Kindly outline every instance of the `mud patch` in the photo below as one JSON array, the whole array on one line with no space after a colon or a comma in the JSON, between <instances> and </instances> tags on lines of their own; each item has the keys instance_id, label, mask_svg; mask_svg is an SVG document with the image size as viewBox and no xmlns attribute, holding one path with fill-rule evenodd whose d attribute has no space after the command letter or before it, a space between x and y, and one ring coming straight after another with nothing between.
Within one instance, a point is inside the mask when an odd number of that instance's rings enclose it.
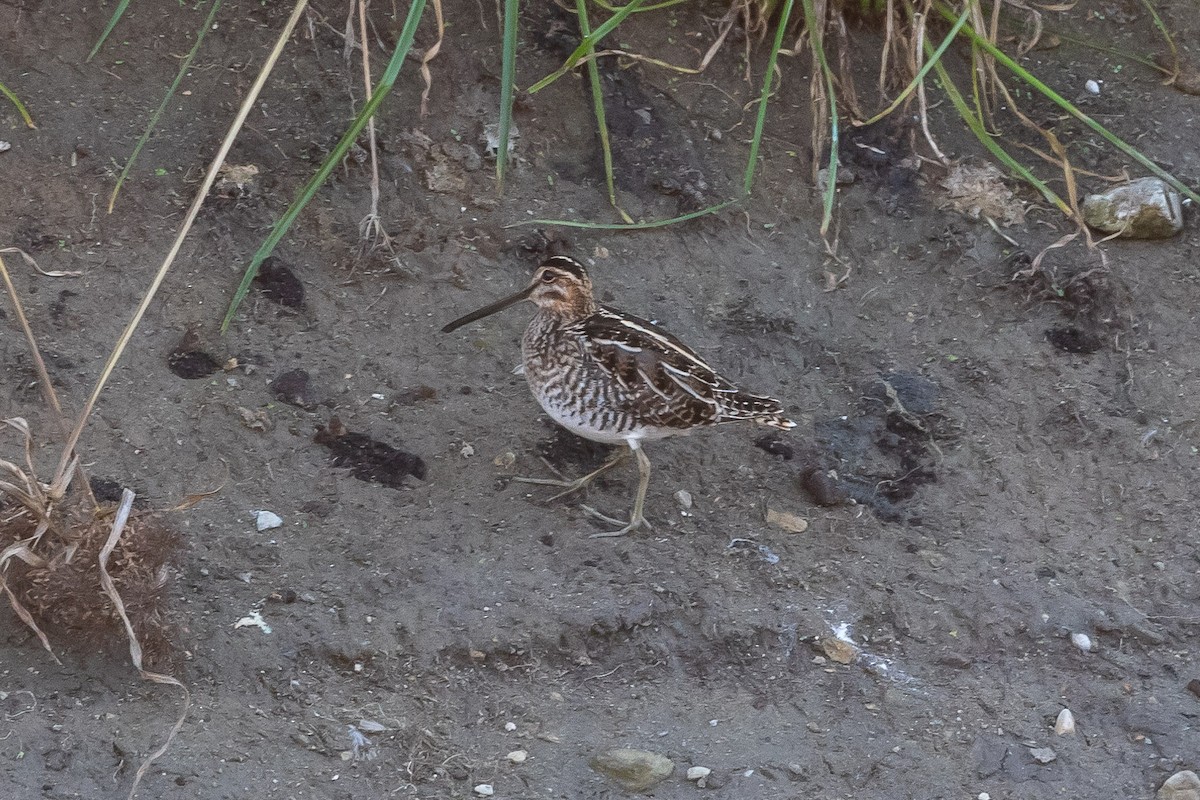
<instances>
[{"instance_id":1,"label":"mud patch","mask_svg":"<svg viewBox=\"0 0 1200 800\"><path fill-rule=\"evenodd\" d=\"M816 436L825 449L815 456L816 462L805 465L800 474L800 486L816 504L823 506L835 506L851 501L869 507L881 520L918 525L921 517L903 507L916 496L919 488L937 481L937 465L943 456L936 440L946 438L949 430L946 418L938 412L941 390L933 381L914 373L896 372L884 375L864 388L858 415L819 422L815 426Z\"/></svg>"},{"instance_id":2,"label":"mud patch","mask_svg":"<svg viewBox=\"0 0 1200 800\"><path fill-rule=\"evenodd\" d=\"M286 308L299 309L304 307L305 299L304 285L289 265L273 255L263 261L253 282L263 297Z\"/></svg>"},{"instance_id":3,"label":"mud patch","mask_svg":"<svg viewBox=\"0 0 1200 800\"><path fill-rule=\"evenodd\" d=\"M351 475L360 480L377 483L392 488L402 488L410 475L423 481L426 477L426 464L421 457L376 440L364 434L348 431L338 418L334 416L328 426L319 428L313 440L330 450L333 465L337 467L349 467Z\"/></svg>"}]
</instances>

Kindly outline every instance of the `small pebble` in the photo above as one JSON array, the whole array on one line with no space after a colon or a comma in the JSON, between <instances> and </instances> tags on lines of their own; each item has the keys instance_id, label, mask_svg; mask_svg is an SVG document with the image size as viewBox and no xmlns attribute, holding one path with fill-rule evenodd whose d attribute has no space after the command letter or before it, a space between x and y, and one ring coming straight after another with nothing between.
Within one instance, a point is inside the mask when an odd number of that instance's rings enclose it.
<instances>
[{"instance_id":1,"label":"small pebble","mask_svg":"<svg viewBox=\"0 0 1200 800\"><path fill-rule=\"evenodd\" d=\"M256 517L255 525L258 531L264 531L282 526L283 522L282 518L278 515L268 510L255 511Z\"/></svg>"},{"instance_id":2,"label":"small pebble","mask_svg":"<svg viewBox=\"0 0 1200 800\"><path fill-rule=\"evenodd\" d=\"M1075 721L1072 713L1069 709L1063 708L1057 716L1055 726L1055 734L1061 736L1075 734Z\"/></svg>"},{"instance_id":3,"label":"small pebble","mask_svg":"<svg viewBox=\"0 0 1200 800\"><path fill-rule=\"evenodd\" d=\"M1057 757L1056 752L1049 748L1030 748L1030 754L1039 764L1047 764L1053 762Z\"/></svg>"},{"instance_id":4,"label":"small pebble","mask_svg":"<svg viewBox=\"0 0 1200 800\"><path fill-rule=\"evenodd\" d=\"M528 752L522 749L520 750L516 750L509 752L506 756L507 760L515 764L519 764L525 762L528 756Z\"/></svg>"},{"instance_id":5,"label":"small pebble","mask_svg":"<svg viewBox=\"0 0 1200 800\"><path fill-rule=\"evenodd\" d=\"M505 723L504 727L505 731L511 732L517 729L516 723L510 721Z\"/></svg>"},{"instance_id":6,"label":"small pebble","mask_svg":"<svg viewBox=\"0 0 1200 800\"><path fill-rule=\"evenodd\" d=\"M821 640L820 645L826 656L835 663L846 664L853 663L859 654L859 649L852 643L834 636L827 636Z\"/></svg>"},{"instance_id":7,"label":"small pebble","mask_svg":"<svg viewBox=\"0 0 1200 800\"><path fill-rule=\"evenodd\" d=\"M803 518L791 513L768 508L766 515L766 519L767 523L775 526L792 533L804 533L808 528L808 522Z\"/></svg>"},{"instance_id":8,"label":"small pebble","mask_svg":"<svg viewBox=\"0 0 1200 800\"><path fill-rule=\"evenodd\" d=\"M681 489L675 493L674 497L679 506L684 510L688 510L692 508L693 504L693 498L690 492Z\"/></svg>"},{"instance_id":9,"label":"small pebble","mask_svg":"<svg viewBox=\"0 0 1200 800\"><path fill-rule=\"evenodd\" d=\"M699 781L707 777L711 774L711 769L703 766L693 766L688 769L686 774L689 781Z\"/></svg>"},{"instance_id":10,"label":"small pebble","mask_svg":"<svg viewBox=\"0 0 1200 800\"><path fill-rule=\"evenodd\" d=\"M1070 638L1073 644L1083 652L1091 652L1092 648L1092 642L1088 634L1078 633L1072 633Z\"/></svg>"},{"instance_id":11,"label":"small pebble","mask_svg":"<svg viewBox=\"0 0 1200 800\"><path fill-rule=\"evenodd\" d=\"M490 784L478 784L472 789L476 794L484 797L488 797L494 795L494 787Z\"/></svg>"},{"instance_id":12,"label":"small pebble","mask_svg":"<svg viewBox=\"0 0 1200 800\"><path fill-rule=\"evenodd\" d=\"M1096 80L1090 79L1085 82L1085 88L1088 93L1094 95L1099 95L1101 92L1100 84Z\"/></svg>"}]
</instances>

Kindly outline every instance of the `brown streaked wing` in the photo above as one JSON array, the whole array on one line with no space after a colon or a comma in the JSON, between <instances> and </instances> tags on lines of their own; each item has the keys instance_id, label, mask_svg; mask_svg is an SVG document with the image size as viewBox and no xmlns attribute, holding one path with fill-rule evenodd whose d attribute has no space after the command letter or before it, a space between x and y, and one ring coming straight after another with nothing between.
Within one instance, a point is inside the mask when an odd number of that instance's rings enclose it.
<instances>
[{"instance_id":1,"label":"brown streaked wing","mask_svg":"<svg viewBox=\"0 0 1200 800\"><path fill-rule=\"evenodd\" d=\"M582 347L598 366L607 373L622 390L624 410L634 414L645 424L683 429L720 422L727 416L726 400L738 395L738 388L717 373L699 356L675 337L647 320L602 306L599 311L577 325Z\"/></svg>"}]
</instances>

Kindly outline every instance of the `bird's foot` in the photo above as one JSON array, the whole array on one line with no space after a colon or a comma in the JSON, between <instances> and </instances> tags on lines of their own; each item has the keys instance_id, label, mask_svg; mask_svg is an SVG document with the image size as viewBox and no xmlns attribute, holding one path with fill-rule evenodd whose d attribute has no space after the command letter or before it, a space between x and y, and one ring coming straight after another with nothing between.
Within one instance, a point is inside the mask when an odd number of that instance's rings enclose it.
<instances>
[{"instance_id":1,"label":"bird's foot","mask_svg":"<svg viewBox=\"0 0 1200 800\"><path fill-rule=\"evenodd\" d=\"M611 525L621 526L618 530L591 534L588 538L613 538L622 536L628 533L641 528L652 529L652 526L644 516L637 514L627 523L619 519L605 515L590 506L580 504L579 508L594 518Z\"/></svg>"},{"instance_id":2,"label":"bird's foot","mask_svg":"<svg viewBox=\"0 0 1200 800\"><path fill-rule=\"evenodd\" d=\"M546 499L547 503L578 491L586 487L591 481L592 476L586 476L572 481L564 480L522 477L518 476L511 478L512 482L528 484L559 487L563 490Z\"/></svg>"},{"instance_id":3,"label":"bird's foot","mask_svg":"<svg viewBox=\"0 0 1200 800\"><path fill-rule=\"evenodd\" d=\"M581 490L589 485L595 478L622 461L628 451L620 452L606 460L603 465L589 473L574 480L567 480L563 479L560 472L544 459L543 463L556 474L560 475L558 479L514 477L510 480L521 483L561 487L561 491L548 498L547 503Z\"/></svg>"}]
</instances>

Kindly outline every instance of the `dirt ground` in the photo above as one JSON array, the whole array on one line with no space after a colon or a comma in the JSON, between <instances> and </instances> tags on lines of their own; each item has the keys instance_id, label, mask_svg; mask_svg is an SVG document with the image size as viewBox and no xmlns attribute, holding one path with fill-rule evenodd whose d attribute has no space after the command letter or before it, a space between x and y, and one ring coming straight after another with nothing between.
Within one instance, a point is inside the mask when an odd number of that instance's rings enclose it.
<instances>
[{"instance_id":1,"label":"dirt ground","mask_svg":"<svg viewBox=\"0 0 1200 800\"><path fill-rule=\"evenodd\" d=\"M498 798L604 798L626 794L587 765L595 753L624 746L667 755L677 769L651 792L658 798L1149 798L1172 772L1198 766L1198 552L1200 235L1194 220L1171 241L1107 243L1108 267L1077 243L1052 252L1035 275L1029 259L1071 227L1034 198L1026 223L1005 230L1021 247L945 206L940 169L910 169L907 129L847 136L843 160L858 178L840 191L838 262L826 256L810 174L808 58L784 59L753 200L741 210L643 233L510 225L544 217L610 221L586 83L574 74L517 103L518 161L501 200L480 137L497 108L500 62L494 5L450 0L426 118L419 117L419 61L410 59L380 117L382 220L394 250L363 248L358 226L370 209L369 168L354 158L322 190L275 253L304 287L301 305L256 288L224 337L215 330L249 257L363 102L359 65L342 54L347 2L316 2L268 84L228 162L258 167L257 182L212 198L101 400L80 446L89 474L132 488L153 509L219 486L216 496L170 518L185 540L169 589L181 653L174 668L195 703L179 737L143 781L140 798L470 798L486 783ZM115 178L208 10L202 3L135 3L95 62L84 63L114 5L0 0L0 78L30 106L36 131L0 102L1 244L25 248L45 270L82 270L80 278L43 277L7 258L61 396L77 410L171 242L201 175L286 16L283 4L228 2L109 216L104 209ZM605 541L574 501L543 502L550 491L508 481L514 475L580 474L606 453L555 430L514 373L527 306L444 336L441 325L522 285L541 256L559 248L588 261L603 301L661 322L744 387L779 397L800 427L788 437L736 426L651 445L650 531ZM12 613L0 617L0 780L9 798L119 798L178 713L178 692L139 680L124 652L83 652L50 630L59 666ZM622 204L634 217L663 218L729 197L741 183L756 96L736 35L700 76L608 61L603 72ZM1049 82L1193 186L1200 184L1200 98L1175 91L1141 65L1067 43L1025 59ZM39 395L29 354L5 298L0 415L31 420L39 470L52 473L62 440ZM694 65L713 40L720 2L679 5L619 31L621 49ZM1114 0L1047 17L1056 26L1131 52L1162 49L1142 3ZM416 455L402 481L364 481L313 437L336 416L351 430ZM524 88L559 65L574 41L549 4L528 4L517 81ZM1056 127L1082 168L1107 176L1134 167L1041 100L1026 109ZM627 465L590 490L587 501L612 515L627 513L637 476ZM1190 0L1159 4L1185 55L1200 57L1200 18ZM980 151L943 101L931 118L943 148L978 165ZM376 72L401 26L389 3L374 3ZM862 648L846 665L821 644L840 628ZM803 533L766 521L771 511L807 520ZM1053 722L1067 707L1078 733L1056 737ZM256 510L280 515L282 527L256 531ZM684 776L691 765L712 769L703 789ZM21 442L8 432L0 456L17 461ZM878 34L853 31L868 53ZM267 628L237 624L257 610Z\"/></svg>"}]
</instances>

